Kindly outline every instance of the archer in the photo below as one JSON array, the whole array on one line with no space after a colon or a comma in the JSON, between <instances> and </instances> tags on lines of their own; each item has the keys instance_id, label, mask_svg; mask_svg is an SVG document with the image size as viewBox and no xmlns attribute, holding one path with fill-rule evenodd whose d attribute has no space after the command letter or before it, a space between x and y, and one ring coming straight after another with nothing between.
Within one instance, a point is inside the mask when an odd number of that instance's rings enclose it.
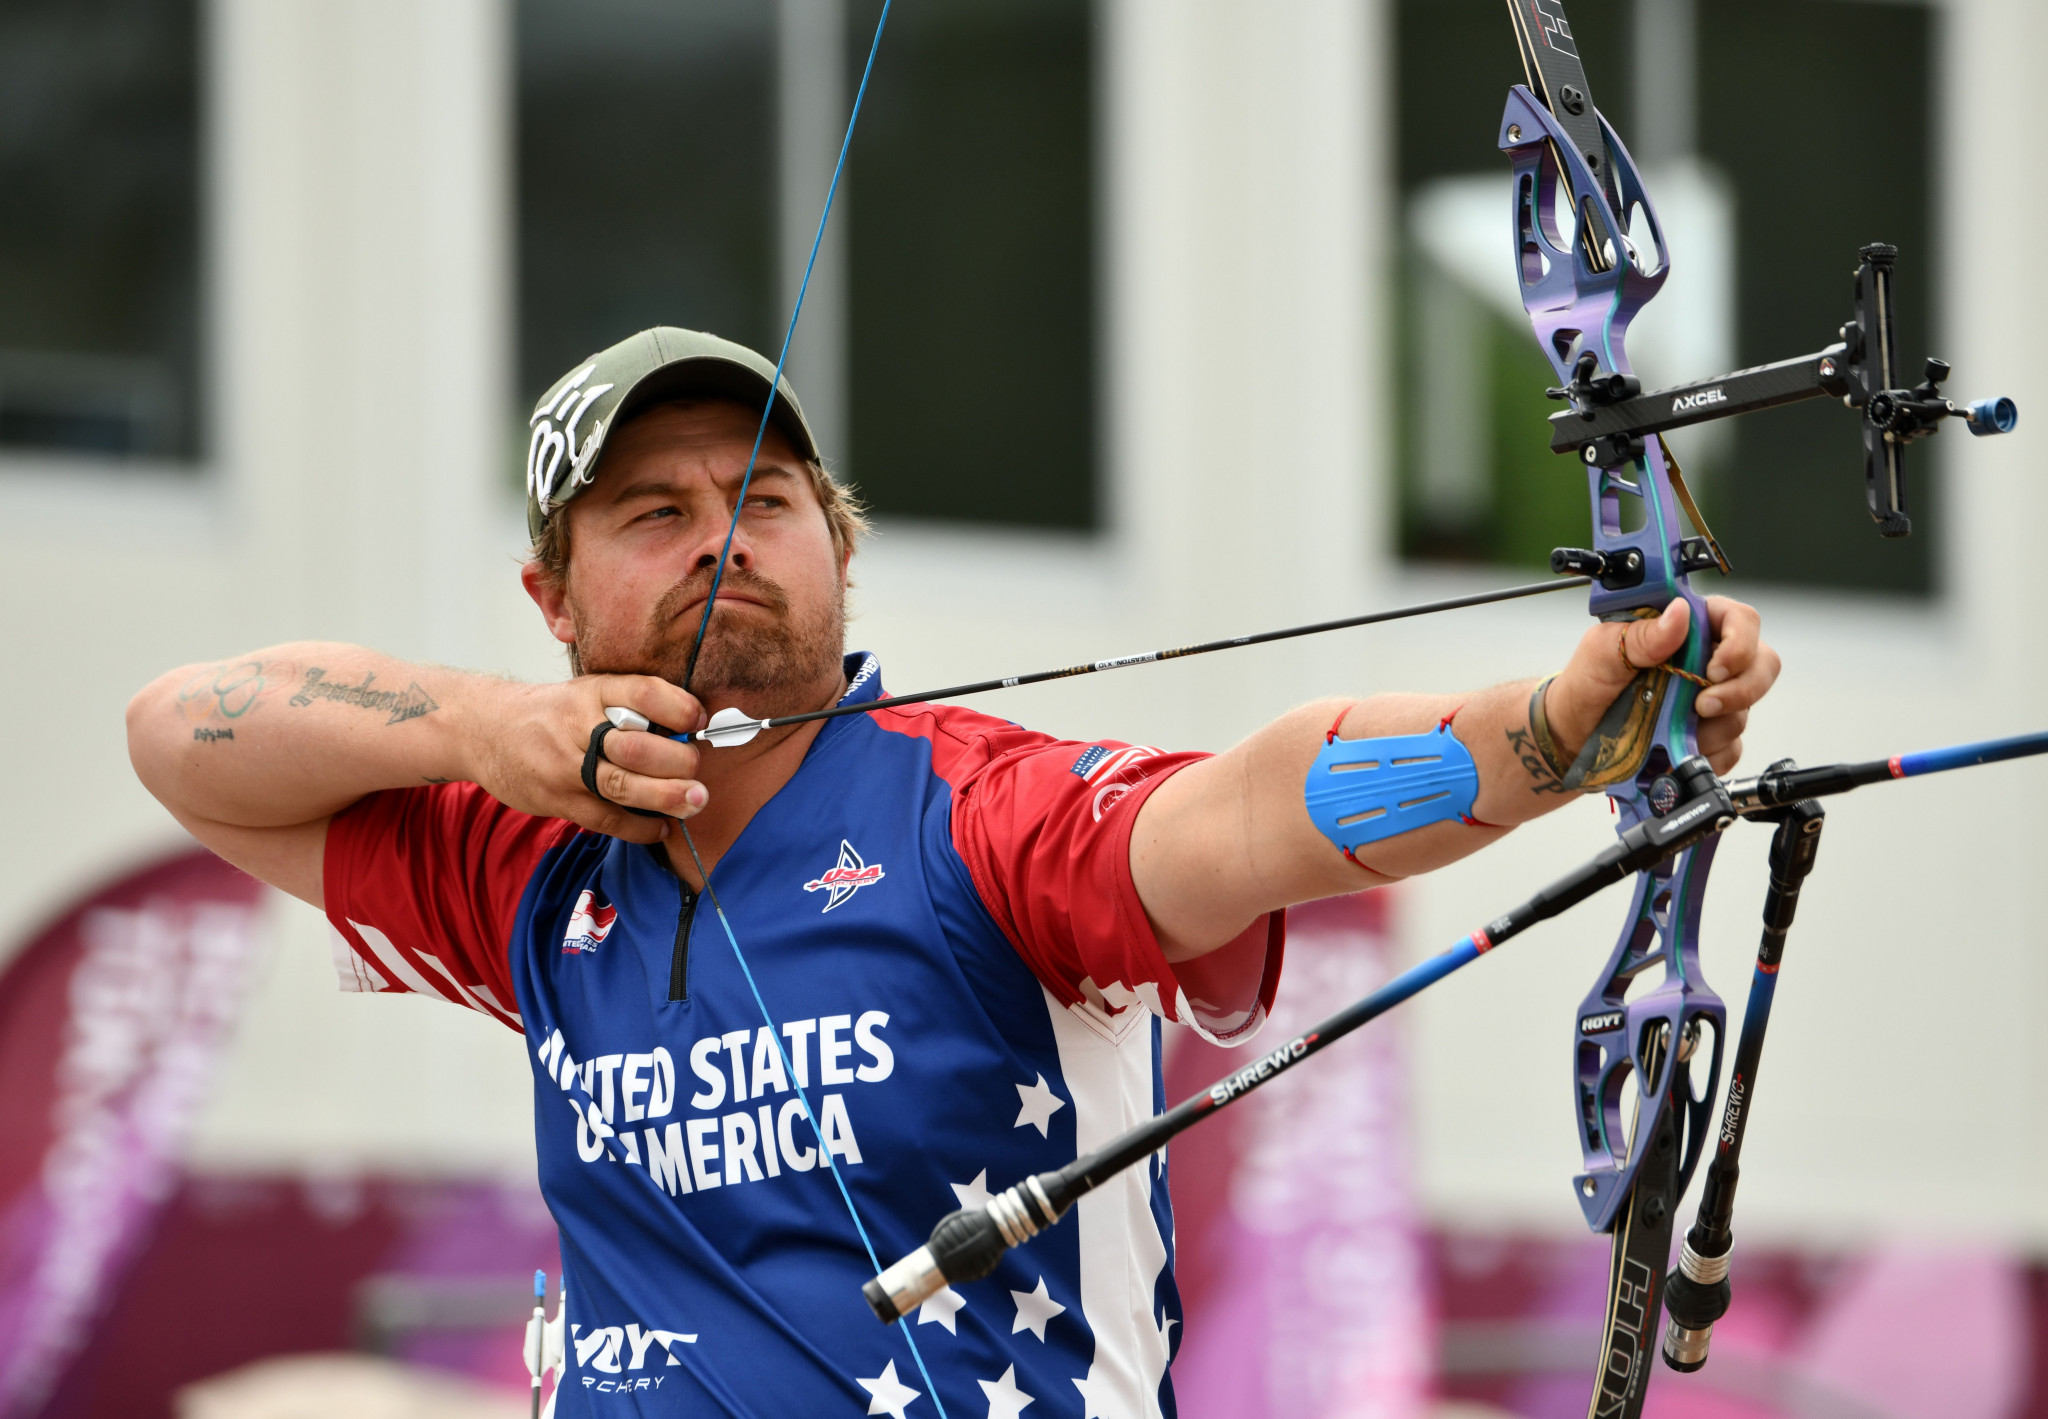
<instances>
[{"instance_id":1,"label":"archer","mask_svg":"<svg viewBox=\"0 0 2048 1419\"><path fill-rule=\"evenodd\" d=\"M1009 1414L1078 1385L1094 1414L1159 1412L1177 1319L1165 1187L1136 1167L1083 1202L1080 1225L1006 1258L994 1276L923 1302L929 1348L902 1372L903 1341L874 1324L853 1294L876 1262L918 1246L930 1218L1076 1155L1157 1109L1158 1017L1231 1045L1253 1038L1275 998L1288 905L1378 886L1455 861L1601 783L1626 753L1634 701L1683 691L1665 665L1691 631L1682 598L1656 618L1593 625L1557 674L1456 695L1386 694L1305 704L1219 755L1056 739L971 710L928 703L770 729L732 748L680 741L724 709L770 718L883 697L875 659L844 650L848 572L866 524L855 495L827 472L793 393L752 350L666 327L621 342L568 372L536 407L527 463L532 555L521 575L574 678L539 686L393 659L353 645L293 643L167 674L135 696L127 720L139 777L194 835L229 861L324 911L351 948L343 989L435 994L524 1031L534 1072L541 1185L560 1228L572 1315L566 1413L627 1392L651 1412L763 1412L741 1396L767 1388L774 1412L904 1413L931 1389ZM1747 605L1708 599L1715 649L1698 692L1699 750L1724 774L1738 759L1746 716L1780 669ZM191 692L234 673L235 698Z\"/></svg>"}]
</instances>

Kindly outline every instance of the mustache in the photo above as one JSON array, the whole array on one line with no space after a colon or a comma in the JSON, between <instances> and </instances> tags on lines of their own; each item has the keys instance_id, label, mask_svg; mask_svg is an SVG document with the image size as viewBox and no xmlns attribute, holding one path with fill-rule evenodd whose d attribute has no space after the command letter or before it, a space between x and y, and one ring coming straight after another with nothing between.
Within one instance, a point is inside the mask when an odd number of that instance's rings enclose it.
<instances>
[{"instance_id":1,"label":"mustache","mask_svg":"<svg viewBox=\"0 0 2048 1419\"><path fill-rule=\"evenodd\" d=\"M719 590L738 592L759 603L778 617L787 615L790 603L788 596L777 583L747 568L735 566L729 568L719 586ZM653 619L657 629L668 626L693 602L709 597L716 571L706 568L693 573L664 593L656 605Z\"/></svg>"}]
</instances>

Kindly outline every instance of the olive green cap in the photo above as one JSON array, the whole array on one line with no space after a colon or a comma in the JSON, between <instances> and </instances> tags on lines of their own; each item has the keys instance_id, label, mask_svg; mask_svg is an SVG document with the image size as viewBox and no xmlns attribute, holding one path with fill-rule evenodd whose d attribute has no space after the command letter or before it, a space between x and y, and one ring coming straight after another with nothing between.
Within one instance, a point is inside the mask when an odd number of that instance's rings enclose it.
<instances>
[{"instance_id":1,"label":"olive green cap","mask_svg":"<svg viewBox=\"0 0 2048 1419\"><path fill-rule=\"evenodd\" d=\"M673 327L656 327L642 331L588 358L556 382L533 409L525 468L528 532L536 543L549 516L593 482L608 433L651 404L680 397L710 395L729 397L758 409L766 402L775 376L775 366L752 349L710 334ZM818 460L817 445L787 378L781 380L769 417L803 459Z\"/></svg>"}]
</instances>

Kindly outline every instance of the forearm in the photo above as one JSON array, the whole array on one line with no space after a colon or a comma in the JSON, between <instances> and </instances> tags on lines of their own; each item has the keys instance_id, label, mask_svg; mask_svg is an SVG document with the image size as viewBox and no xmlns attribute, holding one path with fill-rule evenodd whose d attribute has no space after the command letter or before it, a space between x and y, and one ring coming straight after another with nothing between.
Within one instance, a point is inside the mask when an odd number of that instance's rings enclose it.
<instances>
[{"instance_id":1,"label":"forearm","mask_svg":"<svg viewBox=\"0 0 2048 1419\"><path fill-rule=\"evenodd\" d=\"M352 645L302 642L276 646L228 661L182 667L163 676L135 696L126 714L131 760L144 785L179 818L250 828L275 828L319 821L378 789L473 777L467 730L477 719L479 702L508 687L507 683L442 667L412 664Z\"/></svg>"},{"instance_id":2,"label":"forearm","mask_svg":"<svg viewBox=\"0 0 2048 1419\"><path fill-rule=\"evenodd\" d=\"M1357 701L1323 700L1292 711L1216 758L1185 768L1147 800L1133 836L1133 869L1142 899L1174 958L1192 956L1227 941L1260 913L1308 900L1355 891L1438 868L1496 841L1508 830L1572 799L1531 746L1530 703L1537 682L1521 681L1463 695L1383 695ZM1450 819L1368 844L1348 857L1310 821L1303 792L1310 768L1341 715L1340 737L1349 740L1429 732L1450 715L1454 734L1472 756L1479 787L1469 813L1480 825ZM1570 714L1567 725L1553 725L1573 752L1582 733Z\"/></svg>"},{"instance_id":3,"label":"forearm","mask_svg":"<svg viewBox=\"0 0 2048 1419\"><path fill-rule=\"evenodd\" d=\"M1729 772L1739 757L1748 711L1777 678L1780 658L1761 641L1754 609L1720 598L1708 598L1708 624L1694 627L1689 602L1675 599L1661 615L1588 627L1565 668L1544 684L1541 706L1549 740L1542 747L1530 716L1536 681L1521 681L1462 696L1385 695L1350 703L1332 700L1297 709L1226 753L1178 772L1145 801L1132 836L1131 867L1139 894L1171 960L1198 956L1235 938L1259 915L1294 903L1350 892L1440 867L1495 841L1508 830L1575 798L1560 780L1622 694L1653 693L1642 675L1700 636L1712 645L1696 701L1698 750L1720 774ZM1479 783L1466 820L1441 821L1360 845L1347 857L1310 819L1303 799L1307 775L1340 713L1343 739L1426 733L1451 715L1454 736L1472 756Z\"/></svg>"}]
</instances>

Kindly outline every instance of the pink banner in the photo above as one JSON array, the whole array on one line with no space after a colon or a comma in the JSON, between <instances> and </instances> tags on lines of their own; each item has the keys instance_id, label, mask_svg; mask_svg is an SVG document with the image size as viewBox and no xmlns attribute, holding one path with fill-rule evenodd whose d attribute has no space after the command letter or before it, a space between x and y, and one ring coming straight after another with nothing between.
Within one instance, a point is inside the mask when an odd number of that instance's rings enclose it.
<instances>
[{"instance_id":1,"label":"pink banner","mask_svg":"<svg viewBox=\"0 0 2048 1419\"><path fill-rule=\"evenodd\" d=\"M0 1133L10 1143L0 1158L0 1365L0 1419L23 1419L39 1411L141 1243L176 1178L184 1139L247 989L256 955L260 885L204 851L188 851L127 876L67 910L10 960L0 983Z\"/></svg>"},{"instance_id":2,"label":"pink banner","mask_svg":"<svg viewBox=\"0 0 2048 1419\"><path fill-rule=\"evenodd\" d=\"M1428 1294L1425 1245L1412 1180L1399 1019L1375 1022L1301 1071L1253 1094L1171 1146L1170 1175L1175 1204L1186 1330L1173 1373L1178 1407L1185 1419L1419 1419L1429 1411L1435 1346ZM1396 971L1380 893L1318 903L1291 910L1285 971L1276 1009L1260 1040L1267 1049L1385 982ZM1177 1101L1241 1064L1242 1055L1183 1036L1167 1064L1167 1097Z\"/></svg>"}]
</instances>

